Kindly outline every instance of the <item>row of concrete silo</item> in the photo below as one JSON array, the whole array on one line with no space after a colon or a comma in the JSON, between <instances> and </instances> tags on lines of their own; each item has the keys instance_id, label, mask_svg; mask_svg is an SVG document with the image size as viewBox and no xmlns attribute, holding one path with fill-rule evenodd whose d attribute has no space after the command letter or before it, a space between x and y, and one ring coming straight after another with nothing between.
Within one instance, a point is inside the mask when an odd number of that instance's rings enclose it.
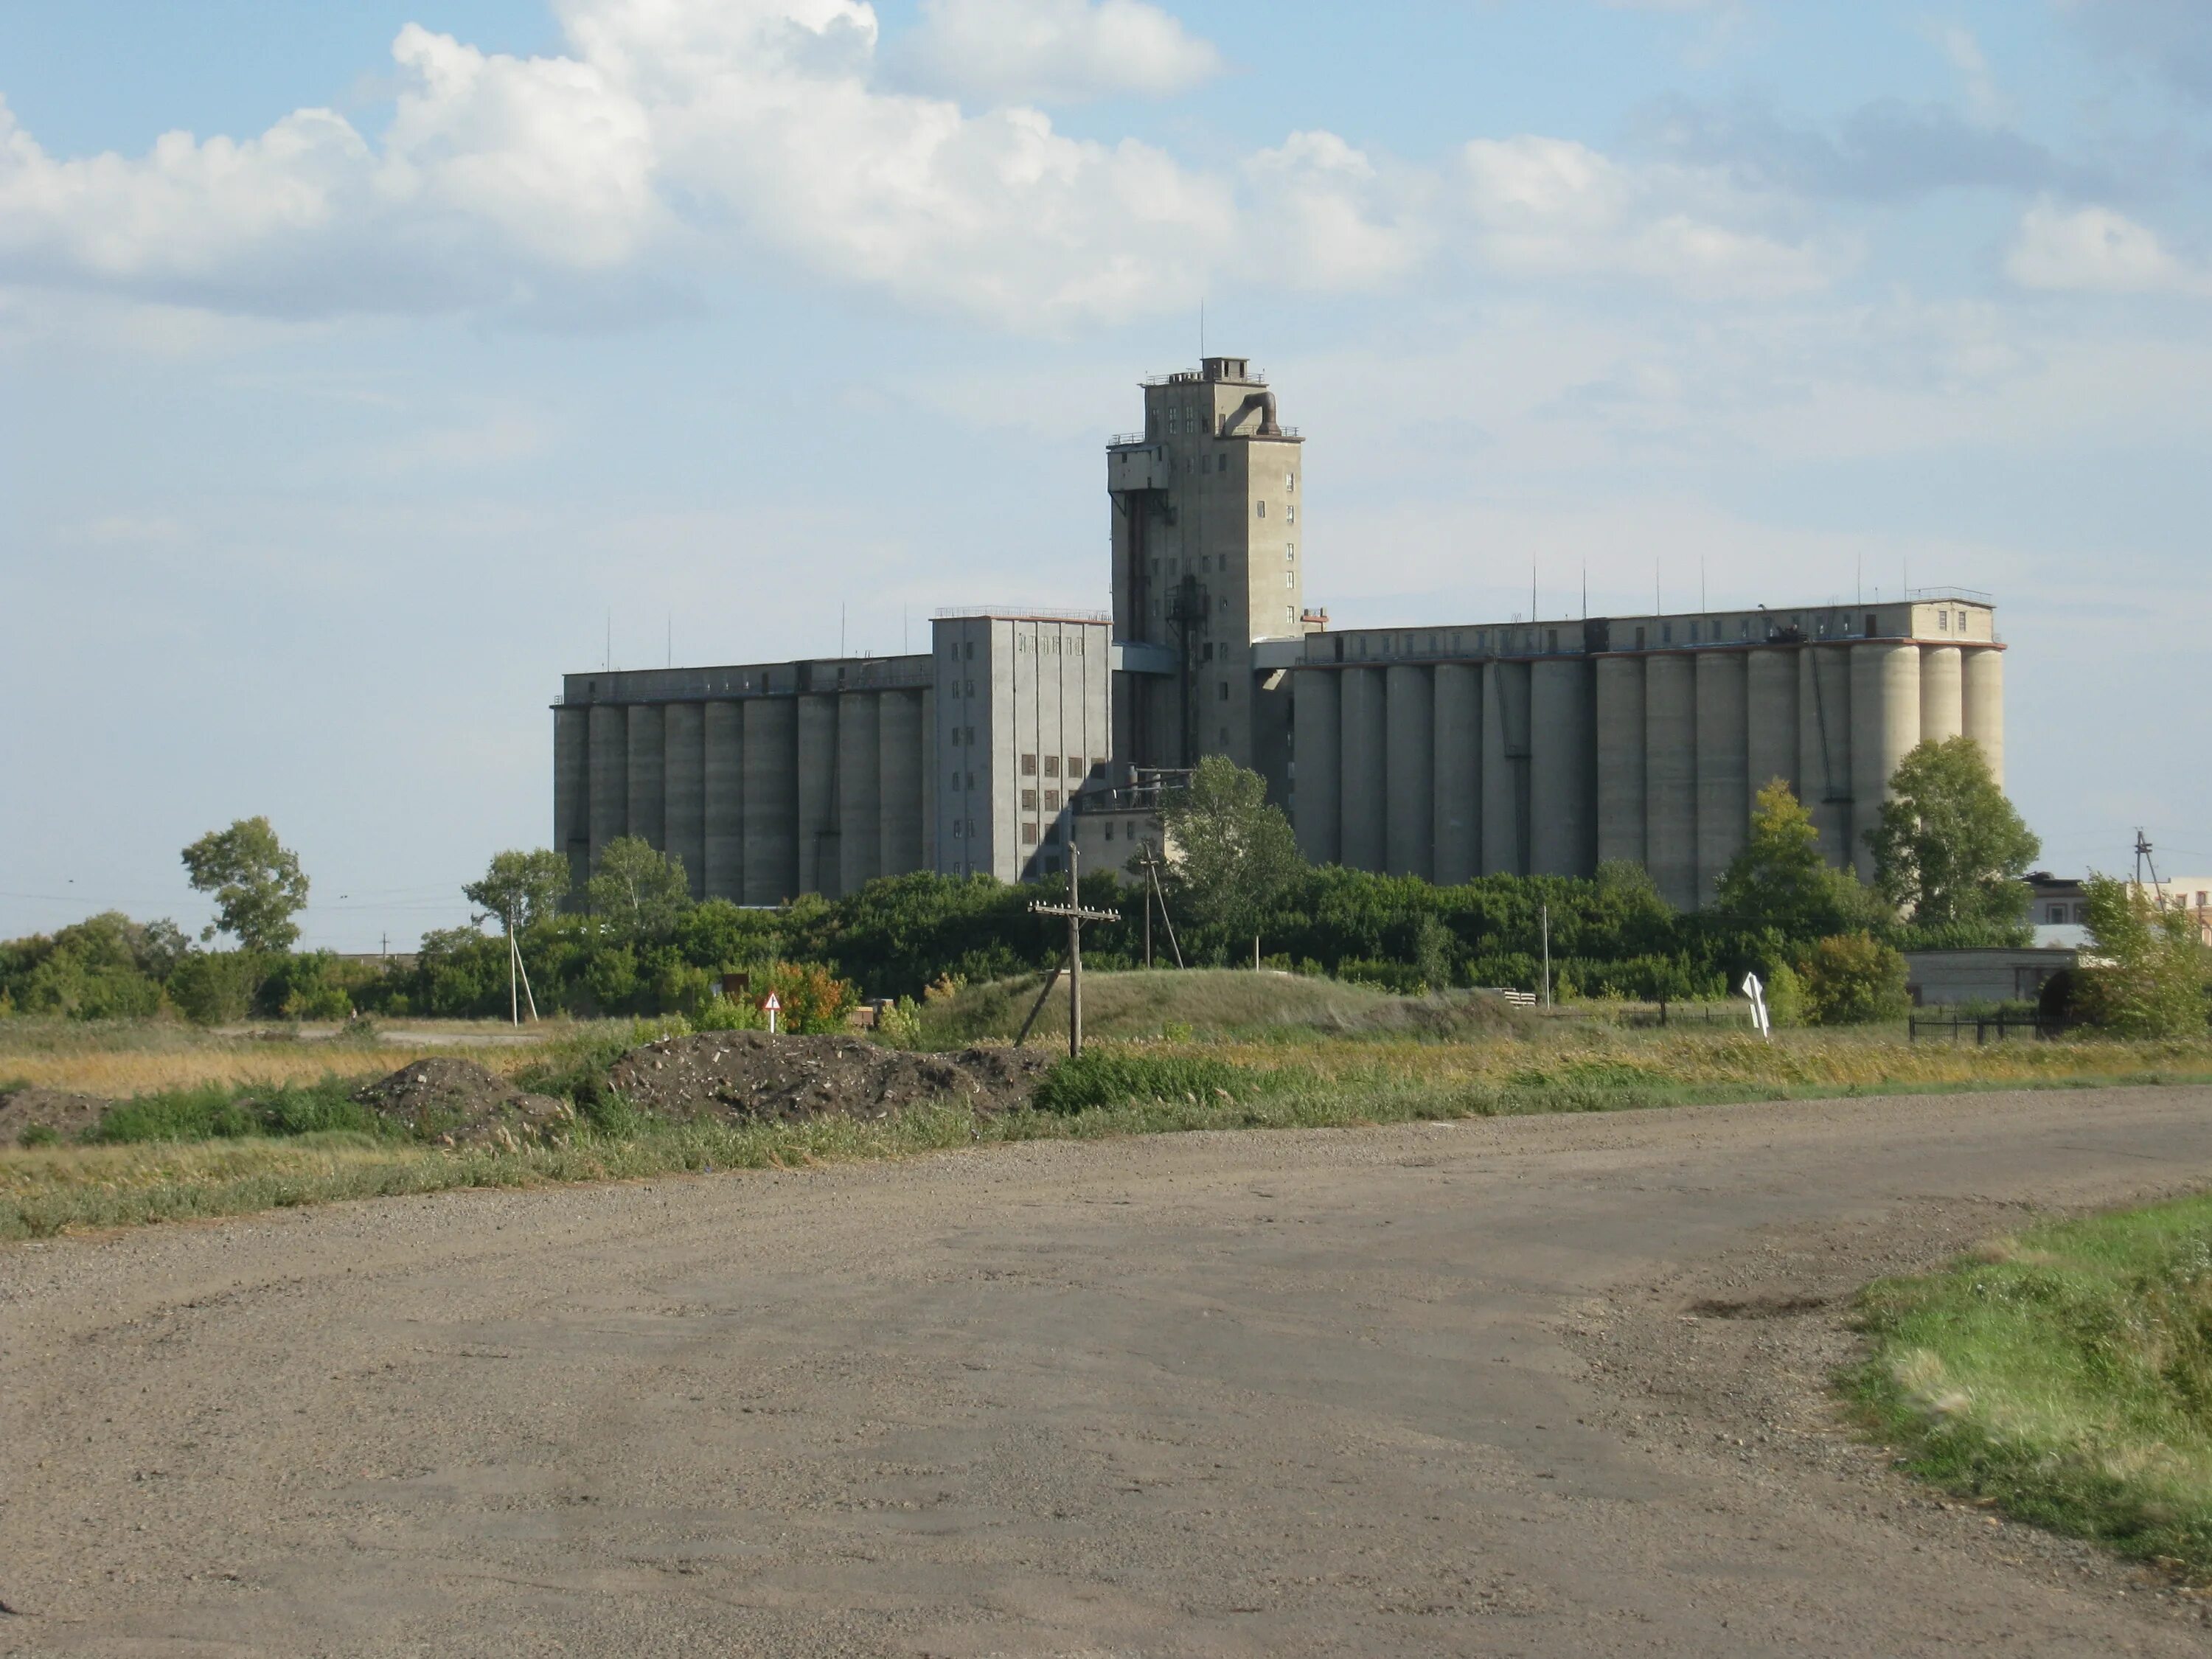
<instances>
[{"instance_id":1,"label":"row of concrete silo","mask_svg":"<svg viewBox=\"0 0 2212 1659\"><path fill-rule=\"evenodd\" d=\"M1863 834L1875 823L1895 767L1923 738L1975 737L2002 781L2002 649L1896 641L1468 662L1303 668L1295 676L1293 817L1310 860L1452 883L1489 873L1588 875L1602 859L1641 862L1671 902L1687 908L1709 902L1719 876L1743 844L1756 789L1778 776L1808 805L1831 862L1871 868Z\"/></svg>"},{"instance_id":2,"label":"row of concrete silo","mask_svg":"<svg viewBox=\"0 0 2212 1659\"><path fill-rule=\"evenodd\" d=\"M1715 884L1744 842L1755 792L1779 777L1812 812L1828 860L1871 873L1866 833L1875 826L1897 766L1919 741L1967 735L1979 743L2000 784L2002 780L2002 647L1876 641L1847 644L1808 643L1603 657L1597 661L1598 858L1642 861L1670 901L1686 907L1710 902Z\"/></svg>"},{"instance_id":3,"label":"row of concrete silo","mask_svg":"<svg viewBox=\"0 0 2212 1659\"><path fill-rule=\"evenodd\" d=\"M807 891L836 896L878 875L902 873L928 866L931 727L927 690L872 690L698 702L563 705L556 709L556 830L581 883L610 840L636 836L682 860L694 896L771 905Z\"/></svg>"},{"instance_id":4,"label":"row of concrete silo","mask_svg":"<svg viewBox=\"0 0 2212 1659\"><path fill-rule=\"evenodd\" d=\"M1293 694L1294 815L1302 848L1312 860L1454 883L1490 873L1583 874L1595 866L1596 807L1593 682L1589 660L1577 658L1308 668L1297 672Z\"/></svg>"}]
</instances>

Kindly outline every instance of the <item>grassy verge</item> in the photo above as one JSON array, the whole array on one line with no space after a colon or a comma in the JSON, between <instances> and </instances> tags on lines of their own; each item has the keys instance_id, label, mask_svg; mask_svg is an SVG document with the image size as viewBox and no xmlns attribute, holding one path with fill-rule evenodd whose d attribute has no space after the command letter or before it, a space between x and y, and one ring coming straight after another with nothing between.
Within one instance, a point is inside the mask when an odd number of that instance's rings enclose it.
<instances>
[{"instance_id":1,"label":"grassy verge","mask_svg":"<svg viewBox=\"0 0 2212 1659\"><path fill-rule=\"evenodd\" d=\"M991 1115L952 1104L922 1108L878 1121L830 1118L805 1123L665 1122L629 1111L618 1100L598 1099L559 1145L451 1150L328 1127L295 1135L30 1148L0 1152L0 1240L173 1219L228 1215L322 1201L456 1188L635 1178L680 1171L774 1167L903 1157L970 1145L1212 1130L1315 1127L1959 1089L1957 1081L1777 1085L1720 1079L1695 1082L1618 1073L1486 1082L1413 1075L1380 1065L1357 1074L1303 1065L1243 1066L1209 1055L1128 1054L1103 1048L1056 1073L1036 1107ZM2032 1087L2212 1080L2212 1073L2146 1070L2134 1074L2045 1080ZM2021 1087L2012 1079L1978 1086Z\"/></svg>"},{"instance_id":2,"label":"grassy verge","mask_svg":"<svg viewBox=\"0 0 2212 1659\"><path fill-rule=\"evenodd\" d=\"M2052 1530L2099 1540L2132 1558L2157 1562L2199 1582L2212 1581L2212 1194L2152 1206L2034 1228L1926 1277L1878 1282L1864 1294L1861 1315L1870 1352L1844 1384L1873 1430L1901 1449L1915 1474Z\"/></svg>"}]
</instances>

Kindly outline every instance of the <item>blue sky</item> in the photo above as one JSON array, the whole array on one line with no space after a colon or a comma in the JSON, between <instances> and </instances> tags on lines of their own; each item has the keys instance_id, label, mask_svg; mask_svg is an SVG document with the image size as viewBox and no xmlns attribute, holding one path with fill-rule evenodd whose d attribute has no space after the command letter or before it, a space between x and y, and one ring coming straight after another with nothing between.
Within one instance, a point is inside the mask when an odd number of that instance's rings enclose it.
<instances>
[{"instance_id":1,"label":"blue sky","mask_svg":"<svg viewBox=\"0 0 2212 1659\"><path fill-rule=\"evenodd\" d=\"M234 816L268 813L314 878L308 942L357 950L464 918L457 889L497 848L548 839L550 702L566 668L702 660L898 648L946 604L1103 601L1102 441L1136 419L1135 378L1194 360L1201 300L1210 342L1266 366L1309 442L1310 595L1343 623L1485 618L1576 608L1585 569L1594 609L1790 601L1945 582L1995 592L2010 655L2009 786L2058 868L2118 867L2140 822L2184 872L2212 873L2212 787L2201 760L2212 466L2212 9L2190 0L1818 6L1769 0L1431 0L1386 8L1092 0L367 0L331 4L16 0L0 14L0 635L16 718L0 727L0 936L112 907L200 921L176 849Z\"/></svg>"}]
</instances>

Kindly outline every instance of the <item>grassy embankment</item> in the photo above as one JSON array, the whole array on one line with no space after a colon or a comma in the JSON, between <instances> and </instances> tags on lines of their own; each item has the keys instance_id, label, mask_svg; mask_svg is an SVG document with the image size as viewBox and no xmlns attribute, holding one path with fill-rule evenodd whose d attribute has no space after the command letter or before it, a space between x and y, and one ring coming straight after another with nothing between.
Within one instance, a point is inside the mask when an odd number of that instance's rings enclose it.
<instances>
[{"instance_id":1,"label":"grassy embankment","mask_svg":"<svg viewBox=\"0 0 2212 1659\"><path fill-rule=\"evenodd\" d=\"M1223 971L1093 975L1086 983L1086 1026L1103 1037L1080 1069L1058 1072L1033 1109L990 1115L949 1107L869 1123L837 1119L802 1125L677 1124L645 1119L595 1095L594 1083L619 1046L619 1027L577 1028L528 1048L466 1052L530 1087L576 1100L583 1116L562 1144L504 1150L433 1148L366 1123L346 1109L349 1088L424 1052L460 1053L449 1045L216 1042L119 1031L105 1049L91 1034L48 1044L46 1085L87 1090L154 1054L169 1086L118 1107L101 1127L108 1144L0 1150L0 1238L377 1194L896 1156L979 1143L1226 1128L1320 1127L1940 1089L2053 1086L2212 1079L2212 1044L2011 1043L1984 1048L1905 1043L1900 1030L1778 1032L1771 1045L1729 1024L1633 1028L1611 1012L1544 1018L1462 997L1414 1000L1323 981ZM933 1046L1010 1035L1036 995L1036 980L971 988L930 1011L926 1033ZM0 1079L28 1074L39 1042L26 1024L0 1024ZM1052 1040L1048 1017L1032 1042Z\"/></svg>"},{"instance_id":2,"label":"grassy embankment","mask_svg":"<svg viewBox=\"0 0 2212 1659\"><path fill-rule=\"evenodd\" d=\"M2135 1559L2156 1562L2198 1582L2212 1582L2212 1195L2039 1227L1995 1243L1936 1273L1870 1286L1861 1308L1870 1353L1844 1382L1873 1430L1903 1452L1915 1474L2055 1531L2100 1540Z\"/></svg>"}]
</instances>

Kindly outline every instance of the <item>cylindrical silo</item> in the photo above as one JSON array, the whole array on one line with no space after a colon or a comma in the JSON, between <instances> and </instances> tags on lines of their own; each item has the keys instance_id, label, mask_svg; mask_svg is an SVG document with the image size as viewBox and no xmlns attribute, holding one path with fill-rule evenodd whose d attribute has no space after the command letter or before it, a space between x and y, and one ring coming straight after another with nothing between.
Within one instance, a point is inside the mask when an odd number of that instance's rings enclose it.
<instances>
[{"instance_id":1,"label":"cylindrical silo","mask_svg":"<svg viewBox=\"0 0 2212 1659\"><path fill-rule=\"evenodd\" d=\"M1853 774L1852 857L1863 877L1873 876L1873 854L1865 837L1877 826L1893 772L1918 739L1920 714L1919 647L1905 641L1862 643L1850 647Z\"/></svg>"},{"instance_id":2,"label":"cylindrical silo","mask_svg":"<svg viewBox=\"0 0 2212 1659\"><path fill-rule=\"evenodd\" d=\"M1340 862L1340 802L1341 788L1341 738L1338 674L1333 670L1316 668L1296 671L1293 675L1293 804L1295 825L1301 852L1309 861L1318 866Z\"/></svg>"},{"instance_id":3,"label":"cylindrical silo","mask_svg":"<svg viewBox=\"0 0 2212 1659\"><path fill-rule=\"evenodd\" d=\"M1600 861L1628 860L1640 864L1645 860L1645 750L1644 662L1638 655L1607 655L1598 659L1595 671L1598 832L1597 855Z\"/></svg>"},{"instance_id":4,"label":"cylindrical silo","mask_svg":"<svg viewBox=\"0 0 2212 1659\"><path fill-rule=\"evenodd\" d=\"M1747 774L1753 796L1778 778L1802 801L1807 793L1798 775L1799 726L1799 672L1793 651L1784 647L1759 647L1750 652L1747 672Z\"/></svg>"},{"instance_id":5,"label":"cylindrical silo","mask_svg":"<svg viewBox=\"0 0 2212 1659\"><path fill-rule=\"evenodd\" d=\"M878 781L881 874L904 874L924 867L923 694L918 690L894 690L883 693L880 699Z\"/></svg>"},{"instance_id":6,"label":"cylindrical silo","mask_svg":"<svg viewBox=\"0 0 2212 1659\"><path fill-rule=\"evenodd\" d=\"M665 830L668 854L682 862L693 898L705 897L703 710L699 703L671 703L665 711L664 750L665 797Z\"/></svg>"},{"instance_id":7,"label":"cylindrical silo","mask_svg":"<svg viewBox=\"0 0 2212 1659\"><path fill-rule=\"evenodd\" d=\"M1385 862L1386 708L1384 674L1378 667L1342 670L1340 685L1342 780L1340 858L1347 868L1380 872Z\"/></svg>"},{"instance_id":8,"label":"cylindrical silo","mask_svg":"<svg viewBox=\"0 0 2212 1659\"><path fill-rule=\"evenodd\" d=\"M1432 692L1427 668L1402 664L1391 665L1386 673L1385 866L1390 874L1429 877L1432 871L1434 728Z\"/></svg>"},{"instance_id":9,"label":"cylindrical silo","mask_svg":"<svg viewBox=\"0 0 2212 1659\"><path fill-rule=\"evenodd\" d=\"M1850 864L1852 769L1849 647L1797 647L1799 732L1798 763L1802 799L1812 814L1826 861L1839 868Z\"/></svg>"},{"instance_id":10,"label":"cylindrical silo","mask_svg":"<svg viewBox=\"0 0 2212 1659\"><path fill-rule=\"evenodd\" d=\"M1528 867L1534 873L1584 878L1594 872L1596 860L1596 743L1594 665L1584 656L1540 659L1532 666L1530 693L1530 840Z\"/></svg>"},{"instance_id":11,"label":"cylindrical silo","mask_svg":"<svg viewBox=\"0 0 2212 1659\"><path fill-rule=\"evenodd\" d=\"M628 769L627 798L628 834L643 839L658 849L665 850L664 717L659 705L635 704L628 708L627 765Z\"/></svg>"},{"instance_id":12,"label":"cylindrical silo","mask_svg":"<svg viewBox=\"0 0 2212 1659\"><path fill-rule=\"evenodd\" d=\"M1920 647L1920 730L1923 739L1941 742L1962 734L1965 729L1962 652L1958 646L1936 645Z\"/></svg>"},{"instance_id":13,"label":"cylindrical silo","mask_svg":"<svg viewBox=\"0 0 2212 1659\"><path fill-rule=\"evenodd\" d=\"M1484 874L1528 874L1528 868L1530 714L1529 706L1529 665L1525 661L1493 661L1488 667L1482 701L1483 730L1482 754L1481 868Z\"/></svg>"},{"instance_id":14,"label":"cylindrical silo","mask_svg":"<svg viewBox=\"0 0 2212 1659\"><path fill-rule=\"evenodd\" d=\"M773 906L799 893L797 846L797 704L788 696L763 696L744 703L743 765L744 878L744 903Z\"/></svg>"},{"instance_id":15,"label":"cylindrical silo","mask_svg":"<svg viewBox=\"0 0 2212 1659\"><path fill-rule=\"evenodd\" d=\"M702 710L704 890L708 896L744 901L744 705L735 701L708 702Z\"/></svg>"},{"instance_id":16,"label":"cylindrical silo","mask_svg":"<svg viewBox=\"0 0 2212 1659\"><path fill-rule=\"evenodd\" d=\"M839 698L835 695L809 694L799 696L797 712L797 771L798 891L832 896L839 876L837 799L837 720Z\"/></svg>"},{"instance_id":17,"label":"cylindrical silo","mask_svg":"<svg viewBox=\"0 0 2212 1659\"><path fill-rule=\"evenodd\" d=\"M878 694L872 691L848 691L838 699L837 745L839 772L839 893L850 894L881 872L882 835L880 819L880 710Z\"/></svg>"},{"instance_id":18,"label":"cylindrical silo","mask_svg":"<svg viewBox=\"0 0 2212 1659\"><path fill-rule=\"evenodd\" d=\"M1711 902L1717 882L1744 843L1748 818L1747 654L1740 650L1712 650L1698 653L1696 676L1698 886L1700 904Z\"/></svg>"},{"instance_id":19,"label":"cylindrical silo","mask_svg":"<svg viewBox=\"0 0 2212 1659\"><path fill-rule=\"evenodd\" d=\"M1963 663L1963 732L1981 747L1994 780L2002 788L2004 778L2003 653L2000 647L1984 647L1966 652Z\"/></svg>"},{"instance_id":20,"label":"cylindrical silo","mask_svg":"<svg viewBox=\"0 0 2212 1659\"><path fill-rule=\"evenodd\" d=\"M1482 719L1480 668L1470 663L1443 663L1434 667L1434 817L1432 833L1434 880L1440 884L1455 884L1472 879L1480 870Z\"/></svg>"},{"instance_id":21,"label":"cylindrical silo","mask_svg":"<svg viewBox=\"0 0 2212 1659\"><path fill-rule=\"evenodd\" d=\"M590 862L594 868L606 843L626 834L628 823L627 712L623 706L601 703L590 706L588 726L588 830Z\"/></svg>"},{"instance_id":22,"label":"cylindrical silo","mask_svg":"<svg viewBox=\"0 0 2212 1659\"><path fill-rule=\"evenodd\" d=\"M572 886L580 887L588 875L590 828L589 710L582 706L562 705L555 709L555 819L552 848L569 860Z\"/></svg>"},{"instance_id":23,"label":"cylindrical silo","mask_svg":"<svg viewBox=\"0 0 2212 1659\"><path fill-rule=\"evenodd\" d=\"M1696 908L1703 898L1698 884L1696 789L1696 670L1692 655L1668 652L1646 659L1645 692L1646 867L1662 895L1680 909Z\"/></svg>"}]
</instances>

